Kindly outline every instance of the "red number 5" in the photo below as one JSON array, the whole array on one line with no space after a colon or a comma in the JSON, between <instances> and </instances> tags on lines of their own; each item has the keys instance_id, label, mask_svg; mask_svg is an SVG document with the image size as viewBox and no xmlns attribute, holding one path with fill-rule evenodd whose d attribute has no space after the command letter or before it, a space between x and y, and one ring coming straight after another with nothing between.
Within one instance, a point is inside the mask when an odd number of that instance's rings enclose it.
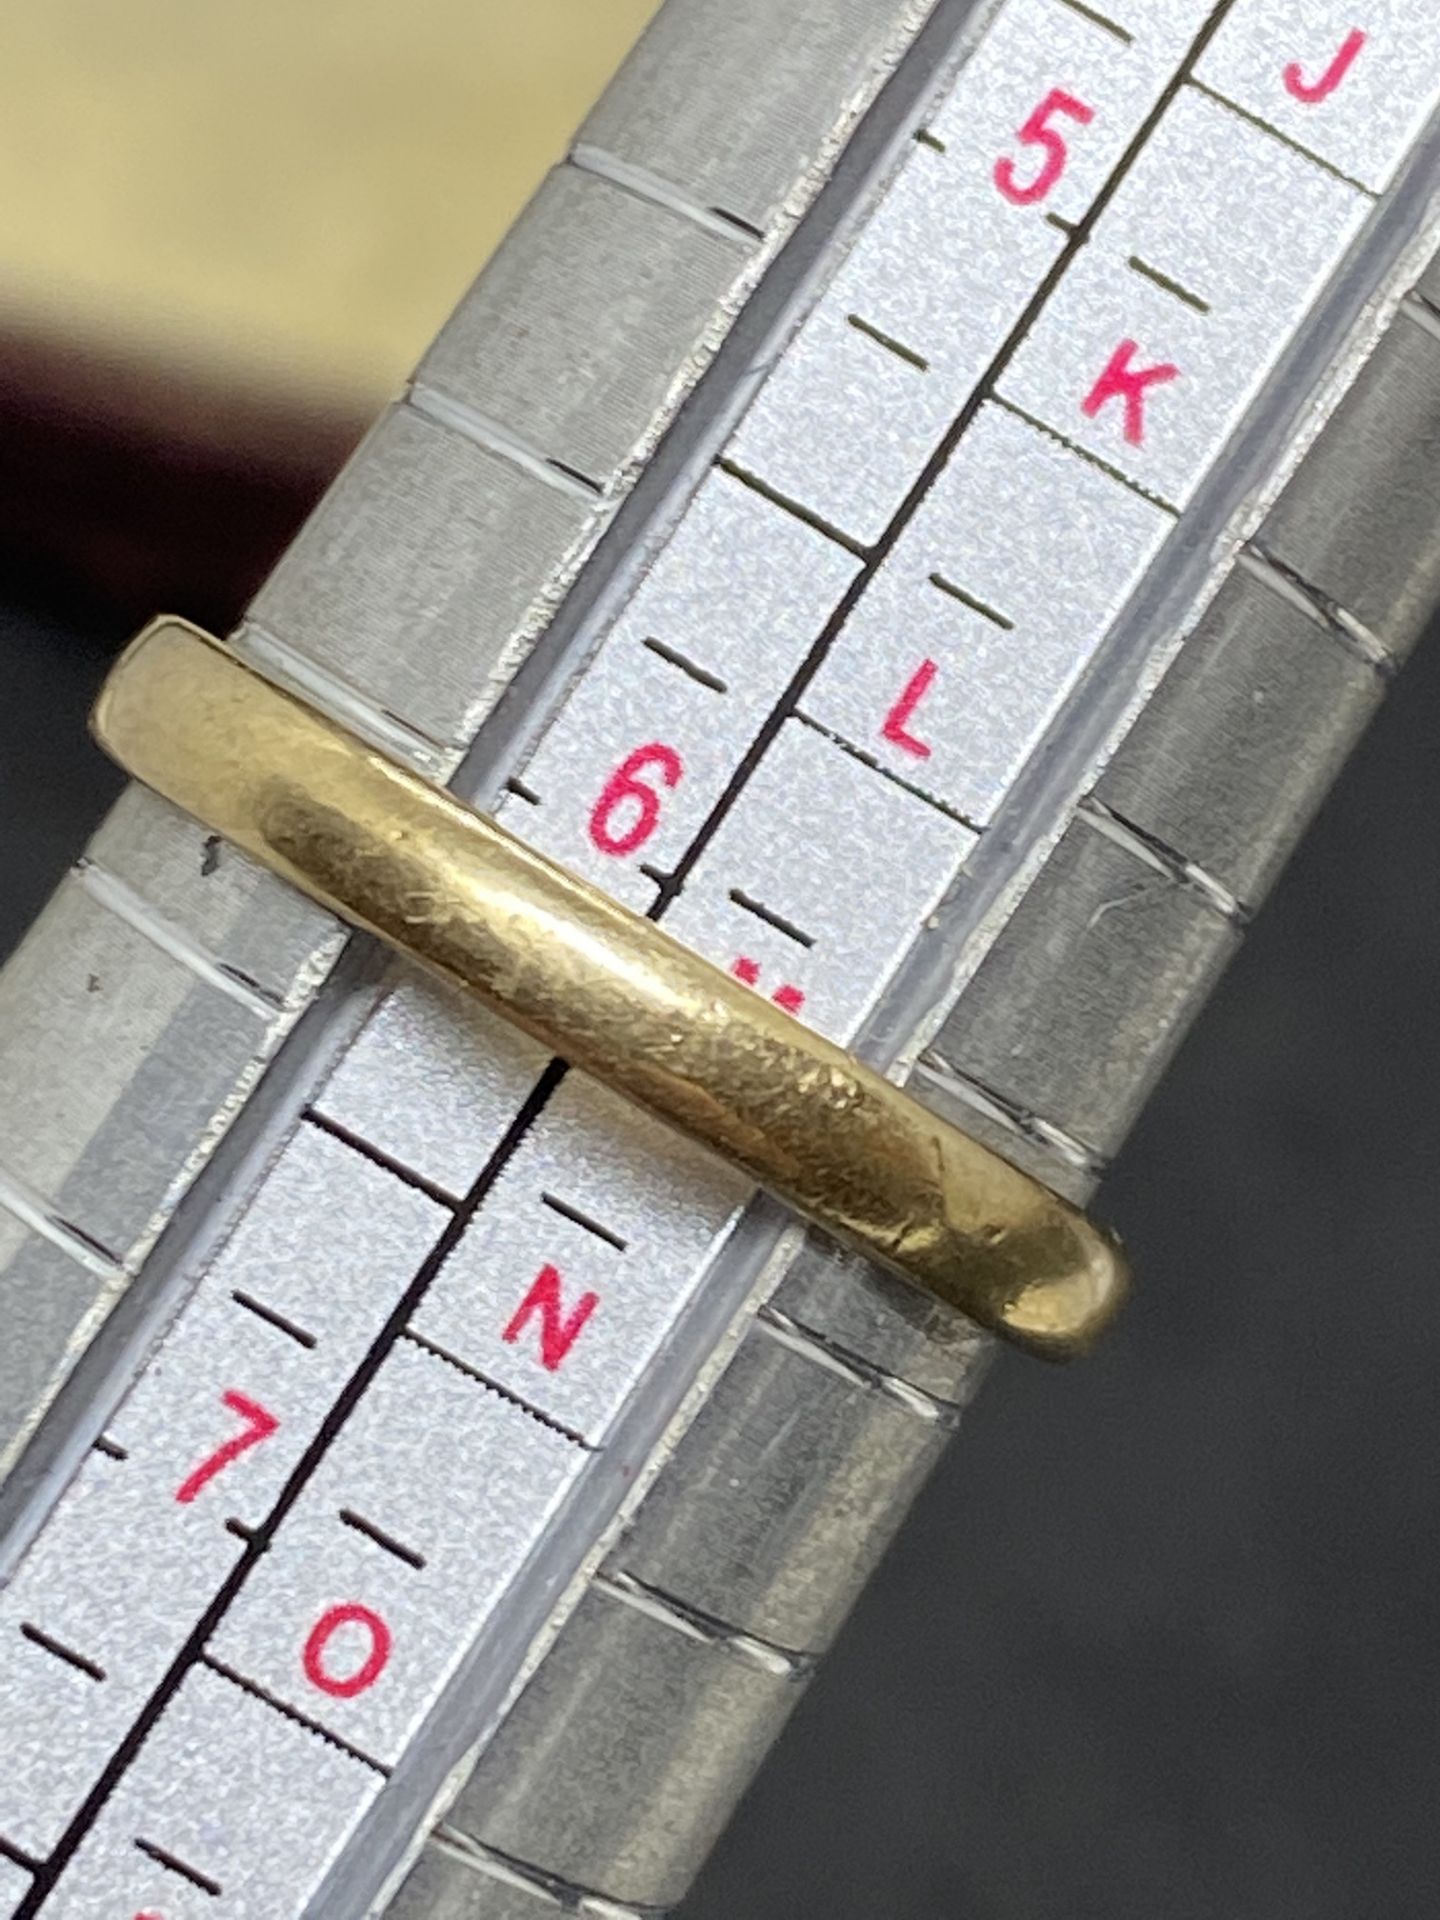
<instances>
[{"instance_id":1,"label":"red number 5","mask_svg":"<svg viewBox=\"0 0 1440 1920\"><path fill-rule=\"evenodd\" d=\"M1062 115L1086 126L1094 119L1094 109L1062 89L1053 89L1018 131L1017 137L1023 145L1041 147L1046 155L1039 171L1030 183L1022 185L1017 178L1015 163L1007 155L996 162L993 175L996 186L1004 198L1018 206L1033 205L1045 199L1063 175L1069 156L1065 140L1050 122Z\"/></svg>"},{"instance_id":2,"label":"red number 5","mask_svg":"<svg viewBox=\"0 0 1440 1920\"><path fill-rule=\"evenodd\" d=\"M599 851L612 856L626 856L638 850L652 835L659 823L661 796L654 786L645 783L639 776L648 769L655 769L666 788L674 789L683 775L683 763L673 748L653 742L633 751L608 779L592 811L589 823L589 838Z\"/></svg>"}]
</instances>

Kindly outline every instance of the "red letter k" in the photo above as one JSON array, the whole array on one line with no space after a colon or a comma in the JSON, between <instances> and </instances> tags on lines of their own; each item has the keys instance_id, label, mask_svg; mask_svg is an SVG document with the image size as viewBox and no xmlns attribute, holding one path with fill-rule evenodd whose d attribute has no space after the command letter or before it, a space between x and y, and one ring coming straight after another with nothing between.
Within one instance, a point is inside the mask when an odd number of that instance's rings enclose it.
<instances>
[{"instance_id":1,"label":"red letter k","mask_svg":"<svg viewBox=\"0 0 1440 1920\"><path fill-rule=\"evenodd\" d=\"M1109 401L1116 398L1123 399L1125 410L1125 440L1136 447L1143 445L1145 434L1145 397L1150 387L1166 383L1178 377L1180 370L1174 364L1164 363L1146 368L1134 369L1130 363L1138 349L1136 341L1126 339L1120 343L1082 406L1087 418L1095 418Z\"/></svg>"}]
</instances>

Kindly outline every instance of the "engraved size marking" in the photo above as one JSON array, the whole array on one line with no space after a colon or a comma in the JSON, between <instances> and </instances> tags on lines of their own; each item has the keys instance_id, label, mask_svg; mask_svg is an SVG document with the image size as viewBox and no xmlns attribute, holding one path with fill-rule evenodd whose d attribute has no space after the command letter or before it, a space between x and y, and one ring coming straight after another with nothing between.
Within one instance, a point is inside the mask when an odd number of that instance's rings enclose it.
<instances>
[{"instance_id":1,"label":"engraved size marking","mask_svg":"<svg viewBox=\"0 0 1440 1920\"><path fill-rule=\"evenodd\" d=\"M852 313L846 317L848 325L923 373L929 371L929 363L926 358L876 327L857 314Z\"/></svg>"},{"instance_id":2,"label":"engraved size marking","mask_svg":"<svg viewBox=\"0 0 1440 1920\"><path fill-rule=\"evenodd\" d=\"M222 1884L208 1876L165 1849L141 1837L137 1837L134 1843L136 1850L162 1868L189 1882L194 1887L212 1898L218 1898L223 1892Z\"/></svg>"},{"instance_id":3,"label":"engraved size marking","mask_svg":"<svg viewBox=\"0 0 1440 1920\"><path fill-rule=\"evenodd\" d=\"M592 811L589 824L590 840L601 853L622 858L637 851L651 838L660 823L661 791L640 776L654 769L665 789L675 789L683 775L683 762L674 749L658 742L637 748L623 760L607 782Z\"/></svg>"},{"instance_id":4,"label":"engraved size marking","mask_svg":"<svg viewBox=\"0 0 1440 1920\"><path fill-rule=\"evenodd\" d=\"M561 1368L591 1317L600 1304L600 1296L593 1292L583 1293L567 1313L563 1303L561 1274L553 1265L545 1264L502 1333L502 1338L508 1345L517 1342L532 1319L538 1316L540 1361L546 1371L555 1372Z\"/></svg>"},{"instance_id":5,"label":"engraved size marking","mask_svg":"<svg viewBox=\"0 0 1440 1920\"><path fill-rule=\"evenodd\" d=\"M1087 418L1095 419L1112 400L1121 401L1124 413L1124 436L1128 444L1139 448L1145 444L1147 394L1151 388L1169 383L1179 377L1180 368L1170 362L1137 368L1132 362L1140 347L1136 341L1126 338L1119 345L1082 404L1082 410Z\"/></svg>"},{"instance_id":6,"label":"engraved size marking","mask_svg":"<svg viewBox=\"0 0 1440 1920\"><path fill-rule=\"evenodd\" d=\"M882 738L917 758L926 759L932 755L932 746L911 731L911 723L938 674L938 663L932 659L926 659L916 670L882 723L881 732Z\"/></svg>"},{"instance_id":7,"label":"engraved size marking","mask_svg":"<svg viewBox=\"0 0 1440 1920\"><path fill-rule=\"evenodd\" d=\"M802 948L808 950L814 947L816 940L793 921L778 913L740 888L732 888L728 894L732 903Z\"/></svg>"},{"instance_id":8,"label":"engraved size marking","mask_svg":"<svg viewBox=\"0 0 1440 1920\"><path fill-rule=\"evenodd\" d=\"M947 595L1005 632L1014 631L1015 622L976 596L970 593L938 571L932 571L929 577L930 584L939 591Z\"/></svg>"},{"instance_id":9,"label":"engraved size marking","mask_svg":"<svg viewBox=\"0 0 1440 1920\"><path fill-rule=\"evenodd\" d=\"M393 1644L391 1630L376 1611L359 1603L343 1603L330 1608L319 1618L304 1644L300 1664L307 1680L324 1694L342 1700L352 1699L374 1686L389 1662ZM351 1643L349 1657L353 1658L357 1640L361 1651L359 1661L346 1671L344 1644L338 1654L333 1647L334 1640L340 1637Z\"/></svg>"},{"instance_id":10,"label":"engraved size marking","mask_svg":"<svg viewBox=\"0 0 1440 1920\"><path fill-rule=\"evenodd\" d=\"M1057 88L1050 91L1018 130L1016 137L1024 146L1040 147L1044 158L1039 170L1028 183L1020 183L1015 163L1008 155L997 160L993 172L994 182L1001 194L1014 206L1030 206L1045 200L1063 177L1069 158L1069 148L1053 121L1064 117L1087 127L1094 118L1094 109L1067 91Z\"/></svg>"},{"instance_id":11,"label":"engraved size marking","mask_svg":"<svg viewBox=\"0 0 1440 1920\"><path fill-rule=\"evenodd\" d=\"M647 636L642 644L650 652L687 675L700 685L722 695L728 691L727 683L678 651L666 645L653 636ZM536 798L532 795L526 795L531 801Z\"/></svg>"},{"instance_id":12,"label":"engraved size marking","mask_svg":"<svg viewBox=\"0 0 1440 1920\"><path fill-rule=\"evenodd\" d=\"M210 1455L196 1466L178 1487L174 1496L177 1504L190 1504L210 1482L252 1448L262 1443L278 1431L280 1423L276 1417L256 1401L234 1390L226 1390L221 1396L221 1404L239 1418L242 1424L240 1432L224 1442Z\"/></svg>"},{"instance_id":13,"label":"engraved size marking","mask_svg":"<svg viewBox=\"0 0 1440 1920\"><path fill-rule=\"evenodd\" d=\"M425 1557L370 1521L345 1507L337 1514L341 1524L360 1534L403 1563L418 1571L424 1571L426 1564Z\"/></svg>"},{"instance_id":14,"label":"engraved size marking","mask_svg":"<svg viewBox=\"0 0 1440 1920\"><path fill-rule=\"evenodd\" d=\"M44 1632L31 1622L23 1622L20 1627L21 1635L63 1662L97 1682L103 1682L106 1677L105 1671L97 1664Z\"/></svg>"},{"instance_id":15,"label":"engraved size marking","mask_svg":"<svg viewBox=\"0 0 1440 1920\"><path fill-rule=\"evenodd\" d=\"M1285 88L1290 95L1305 105L1317 105L1329 98L1340 87L1366 45L1367 34L1358 28L1350 32L1324 72L1314 82L1307 80L1305 69L1299 61L1286 65L1283 76Z\"/></svg>"}]
</instances>

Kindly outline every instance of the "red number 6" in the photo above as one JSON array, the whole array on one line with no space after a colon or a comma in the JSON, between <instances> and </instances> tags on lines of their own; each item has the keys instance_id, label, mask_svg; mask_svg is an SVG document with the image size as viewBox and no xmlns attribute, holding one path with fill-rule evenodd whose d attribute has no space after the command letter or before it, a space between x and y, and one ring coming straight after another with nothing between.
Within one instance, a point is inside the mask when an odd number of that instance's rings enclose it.
<instances>
[{"instance_id":1,"label":"red number 6","mask_svg":"<svg viewBox=\"0 0 1440 1920\"><path fill-rule=\"evenodd\" d=\"M652 835L659 823L661 797L653 785L648 785L638 777L644 770L654 767L665 787L673 790L683 775L683 763L673 748L653 742L633 751L608 779L592 811L589 823L589 837L598 850L610 856L626 856L638 850Z\"/></svg>"},{"instance_id":2,"label":"red number 6","mask_svg":"<svg viewBox=\"0 0 1440 1920\"><path fill-rule=\"evenodd\" d=\"M1053 117L1064 116L1086 126L1094 119L1094 109L1062 89L1053 89L1018 131L1017 137L1023 145L1041 147L1045 154L1044 162L1034 180L1027 185L1019 184L1014 163L1008 156L996 161L993 178L1001 195L1015 206L1028 206L1044 200L1061 178L1068 160L1068 149L1062 136L1050 123Z\"/></svg>"}]
</instances>

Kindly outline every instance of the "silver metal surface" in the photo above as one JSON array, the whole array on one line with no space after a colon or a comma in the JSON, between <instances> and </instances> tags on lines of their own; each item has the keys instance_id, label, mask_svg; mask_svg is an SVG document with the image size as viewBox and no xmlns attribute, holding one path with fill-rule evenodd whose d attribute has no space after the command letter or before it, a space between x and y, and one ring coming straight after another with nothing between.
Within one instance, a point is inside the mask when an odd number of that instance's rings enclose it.
<instances>
[{"instance_id":1,"label":"silver metal surface","mask_svg":"<svg viewBox=\"0 0 1440 1920\"><path fill-rule=\"evenodd\" d=\"M1114 1152L1181 1035L1176 1010L1200 1001L1238 945L1239 931L1209 901L1083 815L1071 826L937 1036L927 1057L936 1066L975 1082L1024 1112L1044 1117L1103 1159Z\"/></svg>"},{"instance_id":2,"label":"silver metal surface","mask_svg":"<svg viewBox=\"0 0 1440 1920\"><path fill-rule=\"evenodd\" d=\"M30 1431L31 1424L71 1366L88 1333L91 1317L100 1318L127 1283L123 1271L98 1258L87 1259L85 1246L63 1247L43 1237L11 1213L0 1208L0 1288L5 1300L5 1339L0 1345L0 1462L8 1463Z\"/></svg>"},{"instance_id":3,"label":"silver metal surface","mask_svg":"<svg viewBox=\"0 0 1440 1920\"><path fill-rule=\"evenodd\" d=\"M902 172L751 408L729 452L737 465L864 545L878 540L937 445L1065 250L1065 234L1048 216L1073 224L1083 218L1169 78L1169 52L1143 31L1129 42L1056 0L1025 0L1004 10L929 119L926 144L913 147ZM1092 120L1061 119L1073 139L1073 159L1044 203L1014 204L990 185L997 157L1014 152L1018 104L1042 101L1059 73ZM1023 193L1034 169L1017 165L1016 179Z\"/></svg>"},{"instance_id":4,"label":"silver metal surface","mask_svg":"<svg viewBox=\"0 0 1440 1920\"><path fill-rule=\"evenodd\" d=\"M459 1845L440 1837L429 1840L397 1898L385 1910L397 1920L492 1920L539 1920L577 1909L563 1904L560 1894L514 1872L496 1857L486 1856L478 1848ZM625 1920L613 1908L608 1920ZM598 1908L588 1908L599 1920Z\"/></svg>"},{"instance_id":5,"label":"silver metal surface","mask_svg":"<svg viewBox=\"0 0 1440 1920\"><path fill-rule=\"evenodd\" d=\"M895 971L914 934L949 889L975 841L972 832L873 772L809 727L791 721L780 734L708 846L664 924L687 944L741 975L770 997L800 994L792 1008L810 1025L838 1040L851 1038Z\"/></svg>"},{"instance_id":6,"label":"silver metal surface","mask_svg":"<svg viewBox=\"0 0 1440 1920\"><path fill-rule=\"evenodd\" d=\"M1370 199L1211 98L1187 89L1174 101L1001 381L1000 394L1175 508L1187 505L1370 210ZM1100 384L1118 355L1124 356L1121 378L1163 374L1135 401Z\"/></svg>"},{"instance_id":7,"label":"silver metal surface","mask_svg":"<svg viewBox=\"0 0 1440 1920\"><path fill-rule=\"evenodd\" d=\"M636 1581L737 1634L748 1635L798 1655L817 1654L828 1645L949 1436L951 1422L910 1404L793 1345L786 1333L762 1317L751 1330L627 1533L618 1541L605 1571Z\"/></svg>"},{"instance_id":8,"label":"silver metal surface","mask_svg":"<svg viewBox=\"0 0 1440 1920\"><path fill-rule=\"evenodd\" d=\"M30 1854L48 1853L243 1550L227 1522L261 1525L440 1229L442 1210L337 1141L306 1127L280 1158L191 1304L110 1424L105 1452L93 1452L0 1598L0 1688L6 1700L7 1768L0 1772L0 1837ZM178 1494L195 1467L244 1426L225 1396L239 1394L276 1423L261 1443L183 1503ZM104 1677L98 1678L33 1638L35 1630Z\"/></svg>"},{"instance_id":9,"label":"silver metal surface","mask_svg":"<svg viewBox=\"0 0 1440 1920\"><path fill-rule=\"evenodd\" d=\"M0 1911L10 1920L29 1891L32 1883L30 1874L8 1859L0 1859Z\"/></svg>"},{"instance_id":10,"label":"silver metal surface","mask_svg":"<svg viewBox=\"0 0 1440 1920\"><path fill-rule=\"evenodd\" d=\"M412 1326L421 1337L592 1444L598 1444L642 1378L684 1298L695 1287L747 1196L745 1184L718 1162L580 1075L571 1074L509 1162L476 1220L467 1230L414 1314Z\"/></svg>"},{"instance_id":11,"label":"silver metal surface","mask_svg":"<svg viewBox=\"0 0 1440 1920\"><path fill-rule=\"evenodd\" d=\"M779 228L806 174L845 137L869 101L878 77L900 55L931 8L926 0L807 0L779 8L769 0L669 0L580 130L576 147L674 187L699 209L714 209L767 235Z\"/></svg>"},{"instance_id":12,"label":"silver metal surface","mask_svg":"<svg viewBox=\"0 0 1440 1920\"><path fill-rule=\"evenodd\" d=\"M595 505L402 405L382 416L251 605L250 620L262 632L383 716L391 716L443 751L438 762L447 772L515 668L544 612L550 580L593 525ZM390 744L402 752L406 742L391 735Z\"/></svg>"},{"instance_id":13,"label":"silver metal surface","mask_svg":"<svg viewBox=\"0 0 1440 1920\"><path fill-rule=\"evenodd\" d=\"M872 1266L845 1256L813 1235L790 1263L770 1302L773 1312L844 1362L870 1372L881 1390L910 1389L936 1404L937 1413L958 1412L970 1398L986 1368L991 1342L971 1325L939 1311L915 1289ZM1013 1138L1005 1135L1004 1148L1015 1159ZM975 1132L970 1115L964 1124Z\"/></svg>"},{"instance_id":14,"label":"silver metal surface","mask_svg":"<svg viewBox=\"0 0 1440 1920\"><path fill-rule=\"evenodd\" d=\"M1378 706L1384 687L1378 671L1320 617L1288 601L1253 574L1241 571L1228 582L1096 788L1097 801L1244 904L1263 898L1343 760Z\"/></svg>"},{"instance_id":15,"label":"silver metal surface","mask_svg":"<svg viewBox=\"0 0 1440 1920\"><path fill-rule=\"evenodd\" d=\"M672 1905L685 1889L759 1759L801 1694L801 1678L716 1641L697 1626L688 1632L660 1607L592 1585L455 1803L451 1817L454 1827L503 1855L544 1863L544 1871L576 1887L647 1907ZM549 1783L543 1804L537 1803L531 1783L539 1770Z\"/></svg>"},{"instance_id":16,"label":"silver metal surface","mask_svg":"<svg viewBox=\"0 0 1440 1920\"><path fill-rule=\"evenodd\" d=\"M1417 640L1440 593L1440 528L1435 511L1435 474L1440 455L1440 320L1419 302L1403 310L1380 343L1373 358L1265 523L1258 544L1325 606L1340 608L1382 650L1403 658ZM1440 273L1421 282L1421 293L1433 283L1440 298Z\"/></svg>"},{"instance_id":17,"label":"silver metal surface","mask_svg":"<svg viewBox=\"0 0 1440 1920\"><path fill-rule=\"evenodd\" d=\"M86 861L119 883L242 985L251 985L280 1004L306 994L317 971L339 950L344 932L332 918L154 794L133 784L122 794L86 849Z\"/></svg>"},{"instance_id":18,"label":"silver metal surface","mask_svg":"<svg viewBox=\"0 0 1440 1920\"><path fill-rule=\"evenodd\" d=\"M1416 10L1404 0L1371 0L1359 13L1344 0L1247 0L1225 20L1198 65L1199 79L1336 168L1377 193L1387 187L1434 106L1434 80Z\"/></svg>"},{"instance_id":19,"label":"silver metal surface","mask_svg":"<svg viewBox=\"0 0 1440 1920\"><path fill-rule=\"evenodd\" d=\"M121 1263L145 1241L151 1217L160 1208L176 1175L196 1151L210 1117L247 1084L268 1047L272 1026L264 1008L204 978L95 899L78 877L66 881L0 977L0 1077L7 1095L0 1121L0 1167L70 1227ZM78 1051L90 1062L83 1077L68 1070Z\"/></svg>"},{"instance_id":20,"label":"silver metal surface","mask_svg":"<svg viewBox=\"0 0 1440 1920\"><path fill-rule=\"evenodd\" d=\"M758 731L854 577L858 563L822 535L783 514L724 472L708 475L518 778L519 791L503 795L498 815L530 843L636 907L654 899L658 879L674 868L720 798ZM599 840L593 823L609 784L635 755L635 778L664 794L655 831L629 852L621 850L639 822L633 797ZM674 758L661 762L652 749L660 741Z\"/></svg>"},{"instance_id":21,"label":"silver metal surface","mask_svg":"<svg viewBox=\"0 0 1440 1920\"><path fill-rule=\"evenodd\" d=\"M571 165L553 171L416 370L416 388L424 406L434 394L548 461L558 461L598 492L607 492L630 463L642 457L686 370L714 335L716 316L745 272L756 243L744 232L722 233Z\"/></svg>"}]
</instances>

